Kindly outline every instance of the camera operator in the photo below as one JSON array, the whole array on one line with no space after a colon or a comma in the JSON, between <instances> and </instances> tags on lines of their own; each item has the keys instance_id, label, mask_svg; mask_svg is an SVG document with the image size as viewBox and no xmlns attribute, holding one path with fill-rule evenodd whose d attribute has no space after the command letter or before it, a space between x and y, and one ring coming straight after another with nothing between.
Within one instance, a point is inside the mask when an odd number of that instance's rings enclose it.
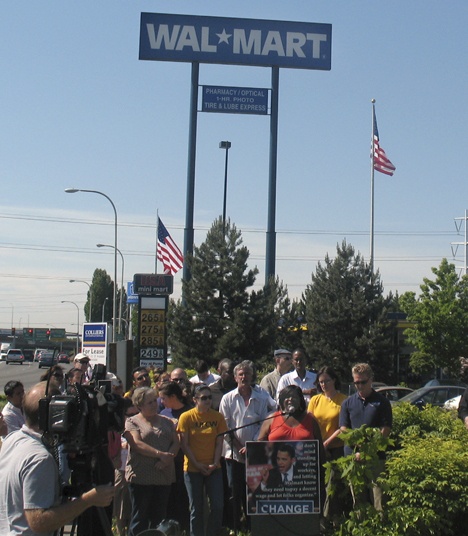
<instances>
[{"instance_id":1,"label":"camera operator","mask_svg":"<svg viewBox=\"0 0 468 536\"><path fill-rule=\"evenodd\" d=\"M8 534L12 536L33 536L39 533L43 536L50 536L58 529L72 521L90 507L106 507L111 503L114 495L114 487L109 485L96 486L74 500L61 503L58 467L52 455L43 444L39 424L39 400L45 397L46 383L41 382L30 389L25 396L23 406L26 424L16 433L5 438L0 469L0 534Z\"/></svg>"}]
</instances>

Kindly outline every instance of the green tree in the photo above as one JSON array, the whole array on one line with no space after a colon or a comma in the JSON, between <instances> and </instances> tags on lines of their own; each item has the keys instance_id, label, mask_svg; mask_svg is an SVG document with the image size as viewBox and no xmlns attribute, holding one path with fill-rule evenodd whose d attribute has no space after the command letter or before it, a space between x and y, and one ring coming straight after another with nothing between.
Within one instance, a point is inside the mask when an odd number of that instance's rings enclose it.
<instances>
[{"instance_id":1,"label":"green tree","mask_svg":"<svg viewBox=\"0 0 468 536\"><path fill-rule=\"evenodd\" d=\"M102 269L96 268L94 272L90 290L88 293L88 298L84 308L85 314L88 321L99 322L102 320L102 313L104 309L104 322L112 322L113 286L113 281L106 271ZM90 292L92 295L92 311L89 310L90 306Z\"/></svg>"},{"instance_id":2,"label":"green tree","mask_svg":"<svg viewBox=\"0 0 468 536\"><path fill-rule=\"evenodd\" d=\"M304 347L304 339L307 328L305 312L305 306L303 300L294 300L291 302L287 297L284 301L280 301L277 305L276 310L280 316L277 322L277 333L275 345L276 348L286 348L292 351L296 348L300 347Z\"/></svg>"},{"instance_id":3,"label":"green tree","mask_svg":"<svg viewBox=\"0 0 468 536\"><path fill-rule=\"evenodd\" d=\"M400 308L407 313L409 321L414 322L414 326L404 331L408 340L417 349L410 357L411 367L417 372L430 372L438 368L445 369L448 373L458 377L460 373L460 356L468 356L468 340L466 336L466 327L468 323L468 276L459 277L453 264L448 263L447 259L443 259L439 268L431 268L436 280L424 279L424 283L420 286L421 294L417 299L415 293L405 293L400 299Z\"/></svg>"},{"instance_id":4,"label":"green tree","mask_svg":"<svg viewBox=\"0 0 468 536\"><path fill-rule=\"evenodd\" d=\"M349 378L351 365L358 361L368 362L372 366L377 380L391 380L393 365L392 323L387 320L387 313L393 298L383 296L383 286L380 280L379 272L373 272L351 245L343 241L341 247L337 244L337 256L332 260L326 256L324 265L318 264L315 274L312 274L312 283L305 289L304 298L308 330L304 337L305 347L316 366L331 365L335 368L342 379Z\"/></svg>"},{"instance_id":5,"label":"green tree","mask_svg":"<svg viewBox=\"0 0 468 536\"><path fill-rule=\"evenodd\" d=\"M249 253L247 248L243 245L240 231L229 220L226 225L224 234L221 217L212 224L205 241L186 259L192 278L183 282L184 303L180 300L176 303L172 302L169 311L168 325L169 341L175 361L183 365L192 365L195 359L203 358L212 364L225 357L258 359L271 352L276 332L275 303L286 299L286 291L277 280L273 280L264 288L257 291L252 290L258 269L247 269Z\"/></svg>"}]
</instances>

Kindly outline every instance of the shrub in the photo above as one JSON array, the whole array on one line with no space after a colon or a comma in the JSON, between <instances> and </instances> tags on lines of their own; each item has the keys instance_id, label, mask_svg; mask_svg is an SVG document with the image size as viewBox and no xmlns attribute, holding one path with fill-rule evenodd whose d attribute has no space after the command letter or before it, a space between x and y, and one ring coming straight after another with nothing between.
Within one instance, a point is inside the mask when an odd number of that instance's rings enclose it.
<instances>
[{"instance_id":1,"label":"shrub","mask_svg":"<svg viewBox=\"0 0 468 536\"><path fill-rule=\"evenodd\" d=\"M468 443L468 432L460 419L458 419L456 413L433 406L428 405L421 410L415 406L407 403L404 403L393 406L393 417L394 419L392 431L390 436L395 442L395 448L400 448L404 445L418 439L429 437L437 437L445 439L457 439Z\"/></svg>"},{"instance_id":2,"label":"shrub","mask_svg":"<svg viewBox=\"0 0 468 536\"><path fill-rule=\"evenodd\" d=\"M386 491L388 499L384 514L377 512L369 505L358 505L335 532L335 536L468 536L468 513L465 508L468 501L468 432L454 412L448 412L440 408L428 406L421 410L409 404L400 404L393 407L394 423L391 434L394 450L387 454L386 473L378 481ZM383 445L378 436L361 429L353 432L356 436L342 436L347 444L364 440L358 436L364 433L369 454ZM341 474L350 482L356 478L355 484L364 483L366 476L362 468L352 468L353 462L349 457L347 469L344 465L345 458L338 464Z\"/></svg>"},{"instance_id":3,"label":"shrub","mask_svg":"<svg viewBox=\"0 0 468 536\"><path fill-rule=\"evenodd\" d=\"M402 512L418 513L418 534L454 535L459 536L467 533L468 523L468 513L465 508L468 501L468 454L465 442L455 439L445 439L433 436L422 439L413 439L405 442L404 448L394 454L387 464L388 473L385 482L389 499L387 510L393 514L395 508Z\"/></svg>"}]
</instances>

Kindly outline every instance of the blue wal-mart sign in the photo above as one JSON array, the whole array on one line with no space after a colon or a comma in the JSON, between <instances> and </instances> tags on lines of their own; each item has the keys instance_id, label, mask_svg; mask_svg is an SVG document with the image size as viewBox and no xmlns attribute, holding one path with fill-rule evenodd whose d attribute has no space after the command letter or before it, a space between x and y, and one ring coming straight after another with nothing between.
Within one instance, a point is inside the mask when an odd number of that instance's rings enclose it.
<instances>
[{"instance_id":1,"label":"blue wal-mart sign","mask_svg":"<svg viewBox=\"0 0 468 536\"><path fill-rule=\"evenodd\" d=\"M175 61L249 65L324 70L331 70L331 24L246 19L148 13L141 13L139 60Z\"/></svg>"}]
</instances>

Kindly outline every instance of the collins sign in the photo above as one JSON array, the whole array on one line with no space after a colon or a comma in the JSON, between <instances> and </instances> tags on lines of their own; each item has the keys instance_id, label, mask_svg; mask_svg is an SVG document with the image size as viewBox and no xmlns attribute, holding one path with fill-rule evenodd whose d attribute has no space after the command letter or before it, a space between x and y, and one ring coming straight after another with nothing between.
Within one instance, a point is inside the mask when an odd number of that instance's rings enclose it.
<instances>
[{"instance_id":1,"label":"collins sign","mask_svg":"<svg viewBox=\"0 0 468 536\"><path fill-rule=\"evenodd\" d=\"M141 13L139 60L195 62L225 64L254 65L258 66L323 70L331 70L331 24L228 18L148 13Z\"/></svg>"}]
</instances>

